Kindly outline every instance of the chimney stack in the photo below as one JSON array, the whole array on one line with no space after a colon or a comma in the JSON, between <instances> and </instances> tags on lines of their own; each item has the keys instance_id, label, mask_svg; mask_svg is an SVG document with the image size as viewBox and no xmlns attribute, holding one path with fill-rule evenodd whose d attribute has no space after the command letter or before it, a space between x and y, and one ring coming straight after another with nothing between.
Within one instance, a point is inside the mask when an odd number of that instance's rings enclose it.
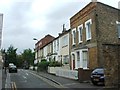
<instances>
[{"instance_id":1,"label":"chimney stack","mask_svg":"<svg viewBox=\"0 0 120 90\"><path fill-rule=\"evenodd\" d=\"M64 33L66 31L65 24L63 24L63 31L62 32Z\"/></svg>"},{"instance_id":2,"label":"chimney stack","mask_svg":"<svg viewBox=\"0 0 120 90\"><path fill-rule=\"evenodd\" d=\"M90 0L93 2L97 2L97 0Z\"/></svg>"}]
</instances>

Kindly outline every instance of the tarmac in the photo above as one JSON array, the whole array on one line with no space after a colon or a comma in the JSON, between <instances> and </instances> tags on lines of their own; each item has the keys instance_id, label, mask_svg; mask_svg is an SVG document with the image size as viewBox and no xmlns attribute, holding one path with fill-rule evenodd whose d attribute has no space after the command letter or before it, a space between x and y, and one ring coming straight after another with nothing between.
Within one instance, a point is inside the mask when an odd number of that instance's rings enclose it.
<instances>
[{"instance_id":1,"label":"tarmac","mask_svg":"<svg viewBox=\"0 0 120 90\"><path fill-rule=\"evenodd\" d=\"M63 86L67 88L73 88L77 89L78 88L82 88L96 90L103 90L103 87L105 86L96 86L94 85L90 82L85 82L81 83L77 80L75 80L71 79L58 76L56 76L56 75L45 72L40 72L29 70L31 72L41 76L42 77L52 81L57 84L61 86Z\"/></svg>"}]
</instances>

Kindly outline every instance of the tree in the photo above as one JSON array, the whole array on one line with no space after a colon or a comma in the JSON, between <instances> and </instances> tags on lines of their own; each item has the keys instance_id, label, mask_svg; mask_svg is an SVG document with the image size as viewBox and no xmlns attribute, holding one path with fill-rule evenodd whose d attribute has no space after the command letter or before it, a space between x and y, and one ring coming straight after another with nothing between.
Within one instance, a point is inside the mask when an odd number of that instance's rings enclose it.
<instances>
[{"instance_id":1,"label":"tree","mask_svg":"<svg viewBox=\"0 0 120 90\"><path fill-rule=\"evenodd\" d=\"M31 49L25 49L22 54L22 59L23 57L24 64L29 66L34 64L34 59L35 55L34 51L33 53Z\"/></svg>"},{"instance_id":2,"label":"tree","mask_svg":"<svg viewBox=\"0 0 120 90\"><path fill-rule=\"evenodd\" d=\"M3 61L3 65L4 67L8 66L8 63L6 59L7 55L6 50L5 49L1 49L2 58L4 62Z\"/></svg>"},{"instance_id":3,"label":"tree","mask_svg":"<svg viewBox=\"0 0 120 90\"><path fill-rule=\"evenodd\" d=\"M21 54L19 55L17 55L17 60L18 62L17 63L18 67L22 68L23 66L24 61Z\"/></svg>"},{"instance_id":4,"label":"tree","mask_svg":"<svg viewBox=\"0 0 120 90\"><path fill-rule=\"evenodd\" d=\"M15 63L13 64L17 65L17 52L16 54L17 48L14 48L11 44L10 47L8 47L6 54L6 60L10 63Z\"/></svg>"}]
</instances>

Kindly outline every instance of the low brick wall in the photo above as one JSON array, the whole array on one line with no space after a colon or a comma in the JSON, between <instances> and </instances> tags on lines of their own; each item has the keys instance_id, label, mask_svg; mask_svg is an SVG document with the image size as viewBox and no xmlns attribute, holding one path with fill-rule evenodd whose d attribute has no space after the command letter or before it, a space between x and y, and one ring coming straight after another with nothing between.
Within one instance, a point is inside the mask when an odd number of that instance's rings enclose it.
<instances>
[{"instance_id":1,"label":"low brick wall","mask_svg":"<svg viewBox=\"0 0 120 90\"><path fill-rule=\"evenodd\" d=\"M90 75L92 71L92 70L85 69L85 70L82 68L78 68L78 80L79 82L90 81Z\"/></svg>"}]
</instances>

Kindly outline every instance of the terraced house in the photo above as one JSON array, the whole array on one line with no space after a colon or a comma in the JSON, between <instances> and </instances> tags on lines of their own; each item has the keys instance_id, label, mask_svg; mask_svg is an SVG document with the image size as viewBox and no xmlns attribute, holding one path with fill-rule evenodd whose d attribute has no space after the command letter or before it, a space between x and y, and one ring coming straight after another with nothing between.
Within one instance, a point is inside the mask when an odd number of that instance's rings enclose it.
<instances>
[{"instance_id":1,"label":"terraced house","mask_svg":"<svg viewBox=\"0 0 120 90\"><path fill-rule=\"evenodd\" d=\"M65 28L60 35L59 33L60 46L60 50L59 53L60 51L61 62L64 66L65 69L70 69L70 56L69 51L70 53L69 48L69 38L70 34L69 36L70 32L70 28L69 30L65 30Z\"/></svg>"},{"instance_id":2,"label":"terraced house","mask_svg":"<svg viewBox=\"0 0 120 90\"><path fill-rule=\"evenodd\" d=\"M81 10L73 16L70 19L70 25L71 29L70 36L70 44L71 62L71 68L72 70L80 68L87 69L92 69L99 66L101 67L104 66L104 62L105 60L103 56L103 44L120 44L120 28L116 22L119 21L119 14L120 10L118 9L107 5L99 2L91 2Z\"/></svg>"},{"instance_id":3,"label":"terraced house","mask_svg":"<svg viewBox=\"0 0 120 90\"><path fill-rule=\"evenodd\" d=\"M53 45L52 43L53 47L52 45L53 49L53 51L52 58L56 61L61 62L59 63L63 64L66 69L70 69L70 61L69 46L69 34L70 30L68 30L64 29L61 34L60 32L58 36L59 37L57 37L52 41Z\"/></svg>"},{"instance_id":4,"label":"terraced house","mask_svg":"<svg viewBox=\"0 0 120 90\"><path fill-rule=\"evenodd\" d=\"M49 35L47 35L38 41L35 45L35 59L40 62L41 62L42 59L47 59L48 61L51 60L52 57L51 56L53 52L52 49L53 51L52 45L52 41L56 38L52 36L48 34Z\"/></svg>"}]
</instances>

